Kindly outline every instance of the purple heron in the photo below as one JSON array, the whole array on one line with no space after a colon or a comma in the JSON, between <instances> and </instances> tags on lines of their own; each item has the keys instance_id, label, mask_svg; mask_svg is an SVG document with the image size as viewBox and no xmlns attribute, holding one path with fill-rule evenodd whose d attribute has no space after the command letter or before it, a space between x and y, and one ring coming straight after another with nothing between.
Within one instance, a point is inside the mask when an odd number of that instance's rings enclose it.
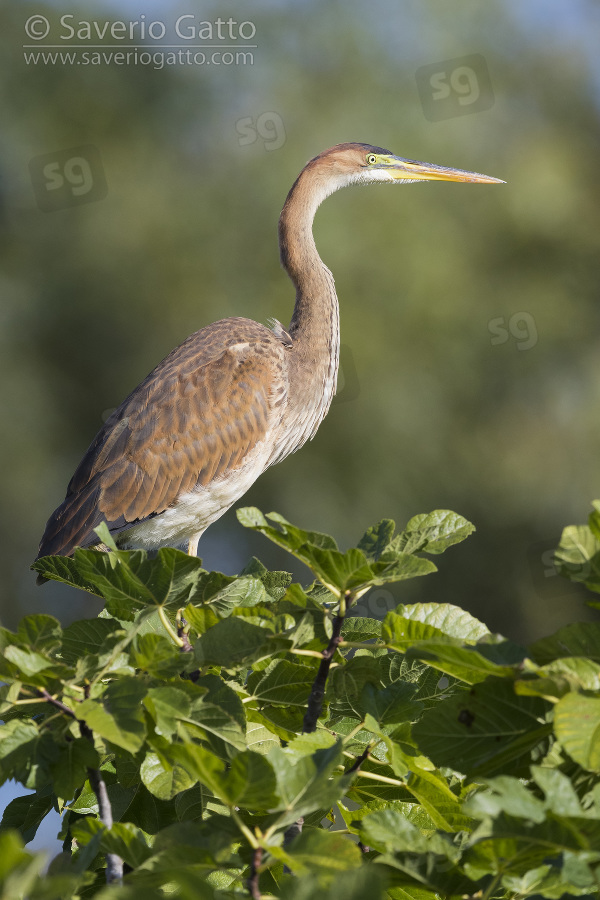
<instances>
[{"instance_id":1,"label":"purple heron","mask_svg":"<svg viewBox=\"0 0 600 900\"><path fill-rule=\"evenodd\" d=\"M319 257L312 234L313 217L323 200L338 189L354 184L442 181L499 183L499 179L476 173L403 159L384 149L361 143L343 143L324 151L305 165L289 192L279 220L280 259L296 290L294 311L288 330L274 319L269 327L243 317L229 317L198 330L162 360L110 416L90 445L69 484L65 500L49 518L37 555L71 555L75 548L99 544L94 529L104 520L121 549L184 546L195 556L201 534L247 491L265 469L279 462L313 438L329 408L336 389L339 352L339 310L333 276Z\"/></svg>"}]
</instances>

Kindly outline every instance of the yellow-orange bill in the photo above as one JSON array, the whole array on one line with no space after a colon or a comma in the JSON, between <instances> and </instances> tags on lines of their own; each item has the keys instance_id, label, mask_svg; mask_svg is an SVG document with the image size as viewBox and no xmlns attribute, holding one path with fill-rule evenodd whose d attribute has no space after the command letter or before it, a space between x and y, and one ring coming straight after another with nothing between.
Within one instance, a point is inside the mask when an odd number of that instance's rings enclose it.
<instances>
[{"instance_id":1,"label":"yellow-orange bill","mask_svg":"<svg viewBox=\"0 0 600 900\"><path fill-rule=\"evenodd\" d=\"M386 165L394 179L426 180L485 183L505 183L503 180L475 172L441 166L390 156Z\"/></svg>"}]
</instances>

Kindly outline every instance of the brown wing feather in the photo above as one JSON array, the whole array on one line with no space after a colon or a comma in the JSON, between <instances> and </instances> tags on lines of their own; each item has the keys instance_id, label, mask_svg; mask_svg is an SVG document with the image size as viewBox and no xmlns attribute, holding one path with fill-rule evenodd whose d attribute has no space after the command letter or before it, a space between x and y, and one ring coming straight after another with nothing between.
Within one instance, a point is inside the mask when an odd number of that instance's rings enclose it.
<instances>
[{"instance_id":1,"label":"brown wing feather","mask_svg":"<svg viewBox=\"0 0 600 900\"><path fill-rule=\"evenodd\" d=\"M284 347L269 329L247 319L230 317L195 333L163 360L109 418L92 443L69 483L66 498L49 519L37 557L52 554L70 555L76 546L90 546L98 541L93 531L104 519L115 533L166 510L181 495L199 484L206 485L229 470L240 466L248 454L280 418L287 386L284 365Z\"/></svg>"}]
</instances>

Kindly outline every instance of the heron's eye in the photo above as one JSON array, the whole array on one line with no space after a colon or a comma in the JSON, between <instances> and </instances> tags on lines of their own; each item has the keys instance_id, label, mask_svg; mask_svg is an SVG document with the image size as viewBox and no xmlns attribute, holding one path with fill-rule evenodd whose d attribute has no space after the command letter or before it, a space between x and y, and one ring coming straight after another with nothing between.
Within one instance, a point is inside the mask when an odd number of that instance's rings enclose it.
<instances>
[{"instance_id":1,"label":"heron's eye","mask_svg":"<svg viewBox=\"0 0 600 900\"><path fill-rule=\"evenodd\" d=\"M369 154L367 157L367 162L369 165L373 165L377 162L377 158L375 154Z\"/></svg>"}]
</instances>

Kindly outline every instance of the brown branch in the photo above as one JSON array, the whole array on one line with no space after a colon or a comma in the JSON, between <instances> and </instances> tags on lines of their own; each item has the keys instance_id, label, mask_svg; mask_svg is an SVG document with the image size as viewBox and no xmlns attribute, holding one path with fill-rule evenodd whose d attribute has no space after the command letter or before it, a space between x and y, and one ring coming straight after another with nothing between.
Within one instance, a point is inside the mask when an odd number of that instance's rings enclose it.
<instances>
[{"instance_id":1,"label":"brown branch","mask_svg":"<svg viewBox=\"0 0 600 900\"><path fill-rule=\"evenodd\" d=\"M263 848L259 846L254 850L252 860L250 875L247 881L247 887L251 897L255 900L261 900L261 894L259 886L259 868L262 860L263 852Z\"/></svg>"},{"instance_id":2,"label":"brown branch","mask_svg":"<svg viewBox=\"0 0 600 900\"><path fill-rule=\"evenodd\" d=\"M316 731L318 719L322 711L326 685L332 659L341 641L341 630L345 616L338 613L334 619L332 633L328 646L322 653L323 658L312 686L308 701L307 710L303 722L303 733L310 733ZM348 590L345 597L346 603L345 608L347 612L352 602L352 593Z\"/></svg>"},{"instance_id":3,"label":"brown branch","mask_svg":"<svg viewBox=\"0 0 600 900\"><path fill-rule=\"evenodd\" d=\"M364 752L358 757L356 759L351 767L347 771L345 774L348 774L358 772L362 764L368 757L372 746L368 745Z\"/></svg>"},{"instance_id":4,"label":"brown branch","mask_svg":"<svg viewBox=\"0 0 600 900\"><path fill-rule=\"evenodd\" d=\"M113 823L112 808L106 785L100 769L88 768L88 778L98 801L100 822L108 829L112 829ZM106 852L105 856L106 864L106 884L123 884L123 861L117 854ZM94 746L94 736L92 731L84 721L79 721L80 733ZM85 686L84 698L89 699L89 686Z\"/></svg>"},{"instance_id":5,"label":"brown branch","mask_svg":"<svg viewBox=\"0 0 600 900\"><path fill-rule=\"evenodd\" d=\"M36 695L50 704L54 706L62 712L77 721L77 715L68 707L60 701L53 697L45 688L35 690Z\"/></svg>"},{"instance_id":6,"label":"brown branch","mask_svg":"<svg viewBox=\"0 0 600 900\"><path fill-rule=\"evenodd\" d=\"M89 780L98 802L100 822L108 829L112 828L113 822L112 809L106 786L100 770L91 767L86 770ZM37 696L54 706L66 715L78 722L80 732L82 737L86 738L94 748L94 734L84 720L79 720L74 711L52 696L45 688L36 690ZM123 878L123 861L118 855L111 853L106 853L106 883L111 884L122 884ZM87 684L84 693L85 698L89 699L89 687Z\"/></svg>"}]
</instances>

